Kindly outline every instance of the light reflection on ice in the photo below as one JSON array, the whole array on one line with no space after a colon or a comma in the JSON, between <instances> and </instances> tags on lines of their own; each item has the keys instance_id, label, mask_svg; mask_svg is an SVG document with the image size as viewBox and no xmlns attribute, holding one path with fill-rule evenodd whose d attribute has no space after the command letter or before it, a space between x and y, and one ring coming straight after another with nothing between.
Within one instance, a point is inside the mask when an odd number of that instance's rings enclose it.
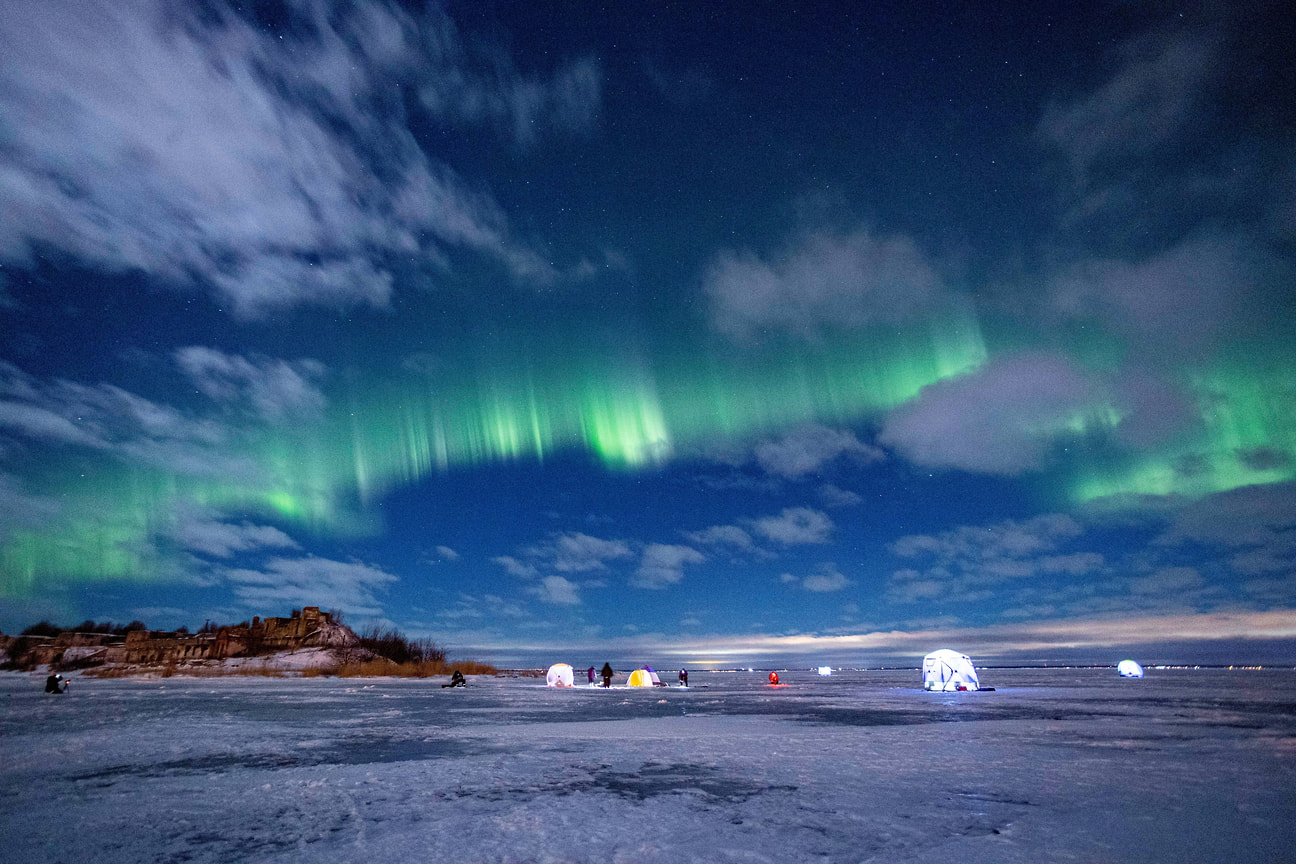
<instances>
[{"instance_id":1,"label":"light reflection on ice","mask_svg":"<svg viewBox=\"0 0 1296 864\"><path fill-rule=\"evenodd\" d=\"M692 674L693 687L611 691L536 687L531 679L474 679L468 688L443 691L439 681L294 679L76 680L68 697L45 696L39 678L0 674L0 828L5 860L35 862L199 861L882 861L1280 861L1296 844L1296 672L1156 670L1143 680L1119 680L1111 670L987 670L982 677L994 693L925 693L915 672L781 672L786 688L767 688L760 673Z\"/></svg>"}]
</instances>

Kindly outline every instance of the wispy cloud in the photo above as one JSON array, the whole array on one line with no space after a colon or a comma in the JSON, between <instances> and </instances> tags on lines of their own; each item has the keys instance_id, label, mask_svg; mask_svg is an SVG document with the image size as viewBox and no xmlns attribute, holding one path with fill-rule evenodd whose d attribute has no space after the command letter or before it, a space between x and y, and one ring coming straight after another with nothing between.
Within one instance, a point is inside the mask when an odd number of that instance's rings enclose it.
<instances>
[{"instance_id":1,"label":"wispy cloud","mask_svg":"<svg viewBox=\"0 0 1296 864\"><path fill-rule=\"evenodd\" d=\"M765 330L779 330L811 339L831 330L899 321L917 312L941 308L947 300L945 284L911 239L903 236L878 237L863 229L844 235L828 233L812 234L770 261L750 251L723 251L713 260L704 285L710 303L713 327L719 332L743 341Z\"/></svg>"},{"instance_id":2,"label":"wispy cloud","mask_svg":"<svg viewBox=\"0 0 1296 864\"><path fill-rule=\"evenodd\" d=\"M225 569L222 575L244 608L257 611L289 605L315 605L324 608L336 608L354 616L376 616L384 613L380 595L399 579L377 567L357 562L345 562L309 556L301 558L272 558L260 569Z\"/></svg>"},{"instance_id":3,"label":"wispy cloud","mask_svg":"<svg viewBox=\"0 0 1296 864\"><path fill-rule=\"evenodd\" d=\"M832 520L825 514L812 508L800 507L783 509L778 516L763 517L751 521L751 527L757 534L783 545L820 544L827 542L834 526Z\"/></svg>"},{"instance_id":4,"label":"wispy cloud","mask_svg":"<svg viewBox=\"0 0 1296 864\"><path fill-rule=\"evenodd\" d=\"M173 538L188 550L219 558L228 558L237 553L269 548L299 548L297 543L282 531L272 526L246 523L235 524L191 514L181 520L172 531Z\"/></svg>"},{"instance_id":5,"label":"wispy cloud","mask_svg":"<svg viewBox=\"0 0 1296 864\"><path fill-rule=\"evenodd\" d=\"M318 418L328 402L317 385L326 372L324 365L314 360L285 361L267 358L247 358L222 352L217 349L193 346L176 351L176 361L200 392L224 406L246 407L272 424Z\"/></svg>"},{"instance_id":6,"label":"wispy cloud","mask_svg":"<svg viewBox=\"0 0 1296 864\"><path fill-rule=\"evenodd\" d=\"M706 546L726 546L745 551L752 550L754 546L754 542L750 534L740 527L733 525L711 526L701 531L686 532L685 537L695 544Z\"/></svg>"},{"instance_id":7,"label":"wispy cloud","mask_svg":"<svg viewBox=\"0 0 1296 864\"><path fill-rule=\"evenodd\" d=\"M877 439L920 465L1013 475L1042 467L1050 446L1059 436L1069 433L1077 420L1086 420L1098 392L1089 377L1063 356L1032 354L998 359L975 372L926 386L916 399L890 412Z\"/></svg>"},{"instance_id":8,"label":"wispy cloud","mask_svg":"<svg viewBox=\"0 0 1296 864\"><path fill-rule=\"evenodd\" d=\"M444 265L446 248L467 249L492 258L519 279L547 284L556 276L546 257L513 239L500 206L417 146L402 99L391 88L402 80L424 91L424 102L507 119L515 137L535 127L534 120L571 128L585 126L598 103L598 72L590 60L580 60L549 81L470 74L453 65L466 56L435 6L417 18L392 5L369 4L327 12L321 4L291 8L295 27L269 33L217 4L195 10L140 0L99 6L37 4L15 7L0 20L0 106L11 132L0 145L0 206L9 217L0 222L0 258L28 262L33 244L45 244L94 265L121 272L138 271L177 285L208 287L244 317L296 304L385 306L393 293L389 258L419 256L430 265Z\"/></svg>"},{"instance_id":9,"label":"wispy cloud","mask_svg":"<svg viewBox=\"0 0 1296 864\"><path fill-rule=\"evenodd\" d=\"M815 424L810 424L798 428L777 439L760 442L754 446L756 461L766 472L789 479L796 479L821 470L825 465L842 456L848 457L860 465L885 459L883 450L861 442L851 430L838 430Z\"/></svg>"},{"instance_id":10,"label":"wispy cloud","mask_svg":"<svg viewBox=\"0 0 1296 864\"><path fill-rule=\"evenodd\" d=\"M254 469L242 458L233 454L229 446L234 434L230 427L209 418L197 417L107 384L91 386L64 380L47 381L27 374L12 365L0 361L0 431L36 446L74 446L114 456L127 464L156 468L181 475L241 477Z\"/></svg>"},{"instance_id":11,"label":"wispy cloud","mask_svg":"<svg viewBox=\"0 0 1296 864\"><path fill-rule=\"evenodd\" d=\"M814 593L829 593L843 590L855 583L840 572L834 563L824 563L813 573L802 578L789 573L782 574L780 579L783 583L797 585L806 591Z\"/></svg>"},{"instance_id":12,"label":"wispy cloud","mask_svg":"<svg viewBox=\"0 0 1296 864\"><path fill-rule=\"evenodd\" d=\"M578 532L571 532L550 537L548 541L521 549L516 556L507 555L492 557L492 562L504 568L506 573L527 581L525 591L547 604L572 607L581 605L580 589L599 587L606 584L596 576L608 570L608 562L632 557L634 553L630 543L622 540L607 540Z\"/></svg>"},{"instance_id":13,"label":"wispy cloud","mask_svg":"<svg viewBox=\"0 0 1296 864\"><path fill-rule=\"evenodd\" d=\"M1213 46L1203 37L1178 33L1164 41L1141 40L1136 44L1125 46L1127 56L1115 69L1113 76L1095 91L1068 103L1054 103L1045 110L1037 134L1067 154L1073 173L1084 183L1097 164L1116 158L1124 159L1176 143L1204 95L1203 88L1211 76L1217 56Z\"/></svg>"},{"instance_id":14,"label":"wispy cloud","mask_svg":"<svg viewBox=\"0 0 1296 864\"><path fill-rule=\"evenodd\" d=\"M934 535L911 535L900 538L890 545L890 552L899 558L915 562L918 566L899 569L893 573L887 596L893 603L904 603L938 600L955 604L976 602L992 596L1000 584L1042 575L1085 575L1102 571L1106 562L1100 553L1086 551L1059 553L1059 547L1081 536L1085 529L1071 517L1064 514L1051 514L1024 521L1010 520L989 526L966 526Z\"/></svg>"},{"instance_id":15,"label":"wispy cloud","mask_svg":"<svg viewBox=\"0 0 1296 864\"><path fill-rule=\"evenodd\" d=\"M645 547L640 565L630 583L635 587L653 589L662 589L679 582L683 579L685 565L702 563L706 556L690 546L653 543Z\"/></svg>"},{"instance_id":16,"label":"wispy cloud","mask_svg":"<svg viewBox=\"0 0 1296 864\"><path fill-rule=\"evenodd\" d=\"M541 579L539 585L535 587L535 593L542 602L552 605L561 605L572 606L581 604L577 585L561 576L551 575Z\"/></svg>"},{"instance_id":17,"label":"wispy cloud","mask_svg":"<svg viewBox=\"0 0 1296 864\"><path fill-rule=\"evenodd\" d=\"M759 635L659 640L651 648L660 655L675 658L749 659L767 657L836 656L840 657L907 656L916 660L935 648L953 645L973 655L975 661L1025 654L1048 657L1064 652L1081 651L1091 655L1115 648L1222 642L1232 640L1296 640L1296 616L1290 609L1267 612L1234 611L1196 614L1056 619L995 626L862 632L839 635Z\"/></svg>"}]
</instances>

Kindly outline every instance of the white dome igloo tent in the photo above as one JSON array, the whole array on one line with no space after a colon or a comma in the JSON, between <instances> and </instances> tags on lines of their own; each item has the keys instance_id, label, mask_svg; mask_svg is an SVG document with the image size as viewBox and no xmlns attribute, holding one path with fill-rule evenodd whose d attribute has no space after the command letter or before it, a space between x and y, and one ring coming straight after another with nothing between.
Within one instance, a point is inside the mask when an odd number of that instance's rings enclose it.
<instances>
[{"instance_id":1,"label":"white dome igloo tent","mask_svg":"<svg viewBox=\"0 0 1296 864\"><path fill-rule=\"evenodd\" d=\"M557 663L550 666L546 675L546 684L550 687L572 687L574 683L573 669L569 664L563 663Z\"/></svg>"},{"instance_id":2,"label":"white dome igloo tent","mask_svg":"<svg viewBox=\"0 0 1296 864\"><path fill-rule=\"evenodd\" d=\"M940 649L927 655L923 662L923 674L924 690L946 692L979 689L979 680L974 666L969 657L949 649Z\"/></svg>"},{"instance_id":3,"label":"white dome igloo tent","mask_svg":"<svg viewBox=\"0 0 1296 864\"><path fill-rule=\"evenodd\" d=\"M1144 678L1144 673L1143 667L1138 663L1130 659L1126 659L1119 662L1117 669L1119 676L1126 678Z\"/></svg>"}]
</instances>

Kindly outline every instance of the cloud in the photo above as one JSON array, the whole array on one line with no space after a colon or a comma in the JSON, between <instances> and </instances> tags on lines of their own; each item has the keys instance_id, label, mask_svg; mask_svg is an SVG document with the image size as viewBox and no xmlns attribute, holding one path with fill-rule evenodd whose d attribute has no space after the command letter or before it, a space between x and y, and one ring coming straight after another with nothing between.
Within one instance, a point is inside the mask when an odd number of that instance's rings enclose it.
<instances>
[{"instance_id":1,"label":"cloud","mask_svg":"<svg viewBox=\"0 0 1296 864\"><path fill-rule=\"evenodd\" d=\"M826 543L833 528L833 523L825 513L809 508L797 507L783 509L779 515L752 520L751 525L754 531L764 537L784 545L813 544Z\"/></svg>"},{"instance_id":2,"label":"cloud","mask_svg":"<svg viewBox=\"0 0 1296 864\"><path fill-rule=\"evenodd\" d=\"M706 556L689 546L653 543L645 547L640 565L630 583L634 587L653 589L663 589L682 580L684 565L702 563Z\"/></svg>"},{"instance_id":3,"label":"cloud","mask_svg":"<svg viewBox=\"0 0 1296 864\"><path fill-rule=\"evenodd\" d=\"M1273 314L1260 299L1268 286L1281 282L1284 266L1246 238L1213 232L1196 234L1171 247L1131 261L1113 258L1088 260L1070 265L1049 278L1047 292L1054 312L1070 319L1096 319L1110 330L1135 339L1134 345L1158 352L1196 353L1216 338L1231 331L1239 319Z\"/></svg>"},{"instance_id":4,"label":"cloud","mask_svg":"<svg viewBox=\"0 0 1296 864\"><path fill-rule=\"evenodd\" d=\"M1238 546L1265 545L1296 528L1296 482L1243 487L1223 492L1186 504L1175 513L1169 528L1155 541L1160 545L1176 545L1188 542Z\"/></svg>"},{"instance_id":5,"label":"cloud","mask_svg":"<svg viewBox=\"0 0 1296 864\"><path fill-rule=\"evenodd\" d=\"M1130 592L1137 595L1162 596L1172 596L1202 588L1204 580L1196 569L1191 567L1167 567L1159 570L1149 576L1136 578L1130 581Z\"/></svg>"},{"instance_id":6,"label":"cloud","mask_svg":"<svg viewBox=\"0 0 1296 864\"><path fill-rule=\"evenodd\" d=\"M633 553L629 544L620 540L606 540L577 532L553 536L548 542L522 549L517 556L499 556L490 559L504 568L510 574L521 578L532 579L545 575L584 573L607 570L607 561L630 557Z\"/></svg>"},{"instance_id":7,"label":"cloud","mask_svg":"<svg viewBox=\"0 0 1296 864\"><path fill-rule=\"evenodd\" d=\"M786 584L796 584L806 591L814 593L828 593L842 590L855 583L838 571L833 564L827 563L820 566L817 572L802 578L797 577L791 574L782 574L780 580Z\"/></svg>"},{"instance_id":8,"label":"cloud","mask_svg":"<svg viewBox=\"0 0 1296 864\"><path fill-rule=\"evenodd\" d=\"M592 129L601 106L602 74L597 60L587 57L565 63L548 81L520 75L504 52L495 52L489 70L474 70L470 59L460 49L460 40L448 18L442 18L440 30L443 39L435 59L440 74L429 75L420 85L418 92L422 105L435 115L445 119L492 125L520 147L530 147L543 134L575 134Z\"/></svg>"},{"instance_id":9,"label":"cloud","mask_svg":"<svg viewBox=\"0 0 1296 864\"><path fill-rule=\"evenodd\" d=\"M486 97L494 83L519 122L542 113L556 125L581 126L598 99L597 72L587 60L560 72L552 84L486 76L455 78L454 69L428 61L453 55L453 36L435 6L416 19L393 5L362 4L332 11L308 3L288 11L293 25L272 33L219 6L190 7L141 0L103 5L29 4L9 10L0 22L0 105L8 130L0 149L0 259L29 264L34 246L46 245L91 265L119 272L142 272L180 287L205 286L244 317L299 304L387 306L394 286L386 261L414 257L442 266L450 248L489 256L520 281L548 284L556 275L545 257L510 238L507 221L493 199L460 180L448 165L434 160L416 143L403 100L391 97L391 82L428 83Z\"/></svg>"},{"instance_id":10,"label":"cloud","mask_svg":"<svg viewBox=\"0 0 1296 864\"><path fill-rule=\"evenodd\" d=\"M543 578L534 590L535 595L543 602L552 605L565 605L570 606L579 605L581 602L576 585L562 576L552 575Z\"/></svg>"},{"instance_id":11,"label":"cloud","mask_svg":"<svg viewBox=\"0 0 1296 864\"><path fill-rule=\"evenodd\" d=\"M1268 612L1236 611L1155 615L1091 616L969 627L946 626L824 635L815 634L683 637L634 640L636 652L671 658L713 657L720 663L772 658L829 658L890 657L921 658L933 645L957 644L978 662L991 658L1079 656L1094 659L1107 656L1113 648L1123 650L1136 646L1162 651L1171 644L1186 657L1199 656L1207 647L1229 641L1240 647L1239 656L1248 658L1262 640L1272 640L1280 653L1296 636L1296 617L1287 609Z\"/></svg>"},{"instance_id":12,"label":"cloud","mask_svg":"<svg viewBox=\"0 0 1296 864\"><path fill-rule=\"evenodd\" d=\"M158 468L173 473L200 477L220 476L226 479L245 477L254 470L250 463L227 449L234 430L208 419L193 417L170 407L161 405L111 385L89 386L65 380L42 381L0 360L0 432L38 446L76 446L111 455L130 465Z\"/></svg>"},{"instance_id":13,"label":"cloud","mask_svg":"<svg viewBox=\"0 0 1296 864\"><path fill-rule=\"evenodd\" d=\"M0 539L7 533L7 529L17 525L32 527L49 524L60 512L61 506L58 500L52 497L34 495L28 492L19 478L0 472Z\"/></svg>"},{"instance_id":14,"label":"cloud","mask_svg":"<svg viewBox=\"0 0 1296 864\"><path fill-rule=\"evenodd\" d=\"M1068 103L1054 103L1045 110L1037 131L1041 138L1067 155L1073 174L1084 179L1097 164L1114 159L1126 159L1170 146L1178 141L1204 97L1203 89L1218 61L1213 45L1198 35L1180 34L1165 41L1145 40L1125 47L1126 57L1108 81L1093 92Z\"/></svg>"},{"instance_id":15,"label":"cloud","mask_svg":"<svg viewBox=\"0 0 1296 864\"><path fill-rule=\"evenodd\" d=\"M606 569L606 561L627 557L632 554L628 544L619 540L605 540L577 532L559 536L549 545L532 550L533 554L548 561L553 568L561 572L585 572Z\"/></svg>"},{"instance_id":16,"label":"cloud","mask_svg":"<svg viewBox=\"0 0 1296 864\"><path fill-rule=\"evenodd\" d=\"M1155 546L1178 548L1188 546L1215 547L1229 552L1226 563L1235 573L1245 576L1296 576L1296 483L1289 482L1245 487L1215 494L1186 504L1175 512L1168 528L1153 541Z\"/></svg>"},{"instance_id":17,"label":"cloud","mask_svg":"<svg viewBox=\"0 0 1296 864\"><path fill-rule=\"evenodd\" d=\"M182 520L171 533L174 539L189 550L220 558L228 558L236 553L268 548L299 548L297 543L282 531L272 526L253 525L246 522L239 525L198 517L190 517Z\"/></svg>"},{"instance_id":18,"label":"cloud","mask_svg":"<svg viewBox=\"0 0 1296 864\"><path fill-rule=\"evenodd\" d=\"M539 570L535 565L524 562L512 556L498 556L491 559L492 562L500 565L511 575L521 578L533 578L539 575Z\"/></svg>"},{"instance_id":19,"label":"cloud","mask_svg":"<svg viewBox=\"0 0 1296 864\"><path fill-rule=\"evenodd\" d=\"M907 535L893 542L888 549L895 557L914 561L918 566L899 569L892 574L886 597L893 603L909 603L938 599L967 603L992 597L994 587L1006 582L1018 582L1041 575L1081 576L1102 571L1106 562L1101 554L1090 552L1055 554L1059 547L1081 536L1085 529L1072 518L1064 514L1047 514L1023 521L1010 520L987 526L964 526L934 535Z\"/></svg>"},{"instance_id":20,"label":"cloud","mask_svg":"<svg viewBox=\"0 0 1296 864\"><path fill-rule=\"evenodd\" d=\"M988 526L965 526L935 535L907 535L891 544L890 551L897 556L908 558L928 557L945 563L972 560L980 561L1021 557L1054 549L1059 542L1081 536L1084 528L1071 517L1064 514L1047 514L1022 522L1011 520Z\"/></svg>"},{"instance_id":21,"label":"cloud","mask_svg":"<svg viewBox=\"0 0 1296 864\"><path fill-rule=\"evenodd\" d=\"M1035 139L1059 158L1064 177L1064 246L1106 244L1112 249L1139 250L1143 254L1171 248L1187 235L1221 224L1245 225L1243 236L1256 238L1258 244L1281 239L1290 226L1293 172L1296 162L1288 135L1274 134L1273 119L1290 113L1290 101L1280 79L1284 60L1282 40L1256 38L1254 34L1287 26L1281 4L1191 4L1187 14L1168 15L1163 25L1140 29L1134 38L1110 44L1095 56L1095 70L1106 74L1094 88L1054 100L1041 114ZM1286 296L1280 282L1273 297ZM1171 316L1191 322L1168 307Z\"/></svg>"},{"instance_id":22,"label":"cloud","mask_svg":"<svg viewBox=\"0 0 1296 864\"><path fill-rule=\"evenodd\" d=\"M883 451L859 441L853 432L846 430L834 430L814 423L794 430L779 440L758 443L754 449L757 462L766 472L789 479L797 479L807 474L817 472L826 464L845 454L862 464L881 460L886 457Z\"/></svg>"},{"instance_id":23,"label":"cloud","mask_svg":"<svg viewBox=\"0 0 1296 864\"><path fill-rule=\"evenodd\" d=\"M287 605L291 606L314 605L324 608L335 608L356 616L375 616L383 614L382 604L377 595L399 579L379 568L356 562L343 562L310 556L296 559L273 558L261 569L226 569L222 574L245 609L260 610Z\"/></svg>"},{"instance_id":24,"label":"cloud","mask_svg":"<svg viewBox=\"0 0 1296 864\"><path fill-rule=\"evenodd\" d=\"M202 394L223 405L245 405L269 422L278 424L320 417L328 401L315 383L324 376L324 365L311 359L291 362L266 358L249 359L204 347L186 347L175 352L177 362Z\"/></svg>"},{"instance_id":25,"label":"cloud","mask_svg":"<svg viewBox=\"0 0 1296 864\"><path fill-rule=\"evenodd\" d=\"M1077 420L1086 420L1098 394L1088 377L1061 356L1028 354L996 359L975 372L929 385L913 400L893 410L885 420L877 440L920 465L1013 476L1043 467L1050 446L1058 436L1069 433Z\"/></svg>"},{"instance_id":26,"label":"cloud","mask_svg":"<svg viewBox=\"0 0 1296 864\"><path fill-rule=\"evenodd\" d=\"M770 329L813 339L829 330L896 322L916 313L941 307L946 301L943 282L910 239L902 236L876 237L864 229L847 235L813 234L775 260L766 261L749 251L723 251L712 261L703 284L710 303L712 327L720 333L743 341Z\"/></svg>"},{"instance_id":27,"label":"cloud","mask_svg":"<svg viewBox=\"0 0 1296 864\"><path fill-rule=\"evenodd\" d=\"M461 556L453 549L443 545L438 545L435 550L437 554L442 560L449 561L457 561Z\"/></svg>"},{"instance_id":28,"label":"cloud","mask_svg":"<svg viewBox=\"0 0 1296 864\"><path fill-rule=\"evenodd\" d=\"M1100 570L1105 564L1104 556L1098 553L1085 552L1067 555L1051 556L1039 559L1037 563L1040 572L1047 574L1065 574L1075 576L1083 575Z\"/></svg>"},{"instance_id":29,"label":"cloud","mask_svg":"<svg viewBox=\"0 0 1296 864\"><path fill-rule=\"evenodd\" d=\"M738 526L728 525L710 527L702 531L685 533L685 537L695 544L707 546L731 546L745 551L754 549L753 541L749 533Z\"/></svg>"},{"instance_id":30,"label":"cloud","mask_svg":"<svg viewBox=\"0 0 1296 864\"><path fill-rule=\"evenodd\" d=\"M861 496L849 490L842 489L832 484L824 484L816 490L823 505L832 508L844 507L857 505L864 500Z\"/></svg>"}]
</instances>

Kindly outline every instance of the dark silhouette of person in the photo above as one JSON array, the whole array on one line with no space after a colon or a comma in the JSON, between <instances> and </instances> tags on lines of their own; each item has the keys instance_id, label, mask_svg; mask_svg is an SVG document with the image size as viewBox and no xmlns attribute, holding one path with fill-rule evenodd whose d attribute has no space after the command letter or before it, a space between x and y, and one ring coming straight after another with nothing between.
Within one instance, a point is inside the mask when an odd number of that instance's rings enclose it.
<instances>
[{"instance_id":1,"label":"dark silhouette of person","mask_svg":"<svg viewBox=\"0 0 1296 864\"><path fill-rule=\"evenodd\" d=\"M466 681L462 673L456 669L452 674L450 683L442 685L442 688L466 687Z\"/></svg>"},{"instance_id":2,"label":"dark silhouette of person","mask_svg":"<svg viewBox=\"0 0 1296 864\"><path fill-rule=\"evenodd\" d=\"M600 673L602 677L602 686L606 688L610 687L612 678L614 671L610 665L606 661Z\"/></svg>"},{"instance_id":3,"label":"dark silhouette of person","mask_svg":"<svg viewBox=\"0 0 1296 864\"><path fill-rule=\"evenodd\" d=\"M594 666L588 667L587 674L588 682L591 686L595 683L596 677L596 671Z\"/></svg>"},{"instance_id":4,"label":"dark silhouette of person","mask_svg":"<svg viewBox=\"0 0 1296 864\"><path fill-rule=\"evenodd\" d=\"M688 686L688 672L684 669L680 669L678 676L680 685L686 687Z\"/></svg>"},{"instance_id":5,"label":"dark silhouette of person","mask_svg":"<svg viewBox=\"0 0 1296 864\"><path fill-rule=\"evenodd\" d=\"M45 689L45 693L60 694L64 692L65 688L61 684L62 676L58 674L51 674L46 678Z\"/></svg>"}]
</instances>

